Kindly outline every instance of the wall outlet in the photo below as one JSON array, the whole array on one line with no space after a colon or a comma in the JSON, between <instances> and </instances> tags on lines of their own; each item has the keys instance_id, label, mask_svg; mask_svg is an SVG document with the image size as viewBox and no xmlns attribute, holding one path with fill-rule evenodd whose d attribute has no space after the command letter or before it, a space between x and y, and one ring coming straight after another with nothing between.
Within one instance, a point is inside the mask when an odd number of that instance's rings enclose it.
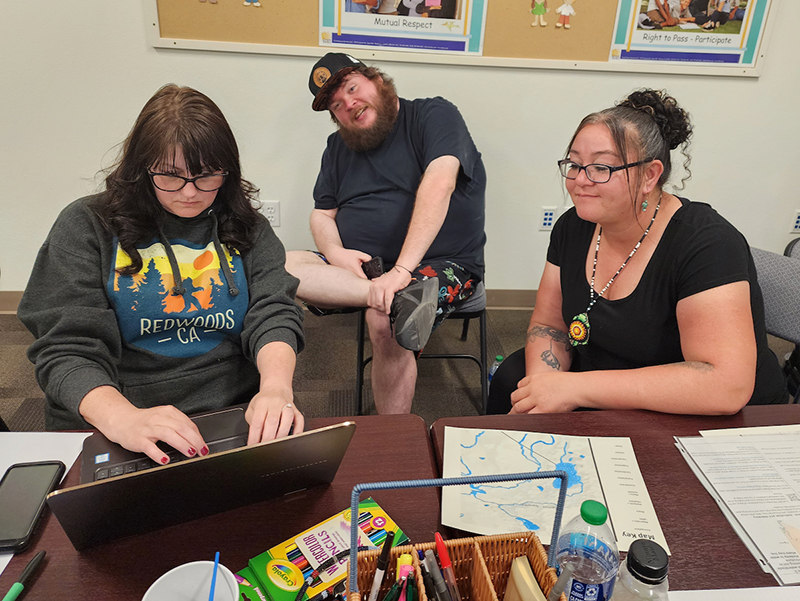
<instances>
[{"instance_id":1,"label":"wall outlet","mask_svg":"<svg viewBox=\"0 0 800 601\"><path fill-rule=\"evenodd\" d=\"M800 210L797 210L793 218L792 226L789 233L796 234L800 234Z\"/></svg>"},{"instance_id":2,"label":"wall outlet","mask_svg":"<svg viewBox=\"0 0 800 601\"><path fill-rule=\"evenodd\" d=\"M280 201L261 201L261 211L265 216L272 227L280 227Z\"/></svg>"},{"instance_id":3,"label":"wall outlet","mask_svg":"<svg viewBox=\"0 0 800 601\"><path fill-rule=\"evenodd\" d=\"M541 215L539 227L539 231L547 231L552 230L555 221L556 211L556 207L541 207Z\"/></svg>"}]
</instances>

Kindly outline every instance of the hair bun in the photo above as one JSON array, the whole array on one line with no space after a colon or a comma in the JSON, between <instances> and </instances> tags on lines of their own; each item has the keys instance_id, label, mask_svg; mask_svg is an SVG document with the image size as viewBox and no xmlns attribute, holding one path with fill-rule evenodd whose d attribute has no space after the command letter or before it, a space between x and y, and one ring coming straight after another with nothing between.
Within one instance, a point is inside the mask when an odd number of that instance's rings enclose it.
<instances>
[{"instance_id":1,"label":"hair bun","mask_svg":"<svg viewBox=\"0 0 800 601\"><path fill-rule=\"evenodd\" d=\"M654 119L664 139L671 150L676 148L688 140L692 134L692 128L688 113L680 107L675 99L663 90L642 89L633 92L624 100L618 103L617 106L626 107L645 112Z\"/></svg>"}]
</instances>

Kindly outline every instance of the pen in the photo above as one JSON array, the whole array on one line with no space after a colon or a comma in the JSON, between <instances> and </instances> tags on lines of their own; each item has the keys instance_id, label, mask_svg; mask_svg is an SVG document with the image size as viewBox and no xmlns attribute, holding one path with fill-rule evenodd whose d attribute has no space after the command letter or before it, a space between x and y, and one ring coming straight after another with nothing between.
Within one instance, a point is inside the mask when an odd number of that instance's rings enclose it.
<instances>
[{"instance_id":1,"label":"pen","mask_svg":"<svg viewBox=\"0 0 800 601\"><path fill-rule=\"evenodd\" d=\"M46 553L43 549L35 555L27 565L21 574L17 582L13 584L8 593L4 596L3 601L15 601L22 592L25 587L26 582L35 571Z\"/></svg>"},{"instance_id":2,"label":"pen","mask_svg":"<svg viewBox=\"0 0 800 601\"><path fill-rule=\"evenodd\" d=\"M447 586L439 569L433 552L430 548L425 551L426 561L428 565L428 569L433 579L435 592L435 597L436 601L451 601Z\"/></svg>"},{"instance_id":3,"label":"pen","mask_svg":"<svg viewBox=\"0 0 800 601\"><path fill-rule=\"evenodd\" d=\"M461 597L457 585L453 569L446 546L439 532L435 532L435 536L436 546L445 582L446 582L453 601L461 601Z\"/></svg>"},{"instance_id":4,"label":"pen","mask_svg":"<svg viewBox=\"0 0 800 601\"><path fill-rule=\"evenodd\" d=\"M418 550L418 555L420 563L420 567L427 599L434 601L435 599L435 590L433 580L426 563L424 554L422 550Z\"/></svg>"},{"instance_id":5,"label":"pen","mask_svg":"<svg viewBox=\"0 0 800 601\"><path fill-rule=\"evenodd\" d=\"M565 589L567 583L571 577L574 570L574 564L567 564L562 568L562 572L553 588L547 598L547 601L557 601Z\"/></svg>"},{"instance_id":6,"label":"pen","mask_svg":"<svg viewBox=\"0 0 800 601\"><path fill-rule=\"evenodd\" d=\"M379 557L377 562L377 566L371 590L367 601L376 601L378 593L384 577L387 566L388 568L389 557L395 533L392 531L388 532Z\"/></svg>"}]
</instances>

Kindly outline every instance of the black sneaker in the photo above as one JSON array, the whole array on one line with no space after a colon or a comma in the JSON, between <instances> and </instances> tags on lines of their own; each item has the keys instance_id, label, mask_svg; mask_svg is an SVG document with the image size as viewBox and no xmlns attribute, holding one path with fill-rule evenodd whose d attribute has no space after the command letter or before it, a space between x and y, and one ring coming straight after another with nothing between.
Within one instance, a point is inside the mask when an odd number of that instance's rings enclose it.
<instances>
[{"instance_id":1,"label":"black sneaker","mask_svg":"<svg viewBox=\"0 0 800 601\"><path fill-rule=\"evenodd\" d=\"M402 290L396 293L391 306L390 318L394 326L394 336L399 345L410 351L420 351L428 341L433 327L438 306L438 298L439 282L437 278L429 278L421 281L414 282Z\"/></svg>"}]
</instances>

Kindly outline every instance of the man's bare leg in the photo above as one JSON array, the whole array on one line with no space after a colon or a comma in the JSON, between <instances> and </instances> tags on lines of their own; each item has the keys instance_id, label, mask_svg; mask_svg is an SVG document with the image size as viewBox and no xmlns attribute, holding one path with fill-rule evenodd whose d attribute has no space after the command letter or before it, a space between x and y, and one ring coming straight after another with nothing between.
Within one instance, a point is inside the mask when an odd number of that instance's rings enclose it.
<instances>
[{"instance_id":1,"label":"man's bare leg","mask_svg":"<svg viewBox=\"0 0 800 601\"><path fill-rule=\"evenodd\" d=\"M371 374L373 394L378 414L405 414L410 412L415 390L417 374L417 367L414 353L399 346L392 335L388 315L372 309L367 309L366 316L373 353L372 370Z\"/></svg>"},{"instance_id":2,"label":"man's bare leg","mask_svg":"<svg viewBox=\"0 0 800 601\"><path fill-rule=\"evenodd\" d=\"M322 308L367 307L369 288L369 280L361 278L349 270L327 264L315 253L308 251L288 251L286 255L286 270L301 281L296 294L298 298L310 304Z\"/></svg>"}]
</instances>

